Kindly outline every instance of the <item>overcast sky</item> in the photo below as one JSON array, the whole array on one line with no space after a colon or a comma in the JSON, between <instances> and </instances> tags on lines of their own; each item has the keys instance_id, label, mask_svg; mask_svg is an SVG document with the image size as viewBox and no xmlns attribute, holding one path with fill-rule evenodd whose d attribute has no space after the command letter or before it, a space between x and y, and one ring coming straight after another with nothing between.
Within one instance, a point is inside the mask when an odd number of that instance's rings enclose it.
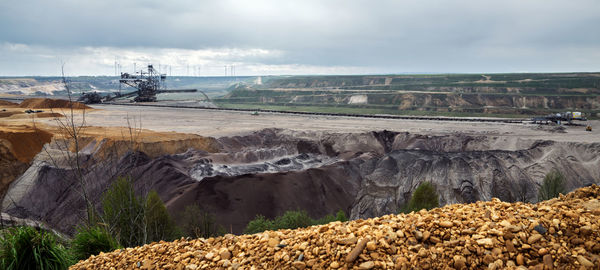
<instances>
[{"instance_id":1,"label":"overcast sky","mask_svg":"<svg viewBox=\"0 0 600 270\"><path fill-rule=\"evenodd\" d=\"M68 75L115 75L115 61L120 63L122 72L131 72L135 63L137 68L150 63L173 75L231 75L234 69L236 75L299 74L347 74L531 72L600 71L600 0L474 0L354 1L300 0L296 1L226 0L205 1L197 0L84 0L0 0L0 76L29 75L59 75L62 62Z\"/></svg>"}]
</instances>

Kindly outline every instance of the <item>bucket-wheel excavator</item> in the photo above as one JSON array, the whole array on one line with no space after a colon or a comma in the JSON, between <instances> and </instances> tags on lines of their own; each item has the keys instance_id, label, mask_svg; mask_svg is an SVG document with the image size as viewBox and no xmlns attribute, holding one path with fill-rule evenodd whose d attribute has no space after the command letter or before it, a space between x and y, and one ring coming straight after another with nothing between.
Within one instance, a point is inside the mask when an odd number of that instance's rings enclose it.
<instances>
[{"instance_id":1,"label":"bucket-wheel excavator","mask_svg":"<svg viewBox=\"0 0 600 270\"><path fill-rule=\"evenodd\" d=\"M96 92L89 92L82 95L82 96L77 100L87 104L113 101L117 99L121 99L133 97L135 102L156 102L157 100L156 95L162 93L175 93L200 92L208 102L210 100L207 95L203 92L196 89L164 89L166 77L166 74L161 74L153 68L153 65L147 65L147 72L141 71L134 74L122 73L119 80L120 86L125 85L136 89L135 91L124 93L119 92L112 95L102 96Z\"/></svg>"}]
</instances>

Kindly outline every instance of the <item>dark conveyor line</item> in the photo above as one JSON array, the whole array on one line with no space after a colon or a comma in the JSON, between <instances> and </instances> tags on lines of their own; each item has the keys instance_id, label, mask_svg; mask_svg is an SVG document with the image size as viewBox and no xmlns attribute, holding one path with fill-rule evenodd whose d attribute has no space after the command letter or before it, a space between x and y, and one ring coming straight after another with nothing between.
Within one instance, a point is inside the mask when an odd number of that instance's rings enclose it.
<instances>
[{"instance_id":1,"label":"dark conveyor line","mask_svg":"<svg viewBox=\"0 0 600 270\"><path fill-rule=\"evenodd\" d=\"M222 108L195 107L189 106L166 105L160 104L122 103L103 103L101 104L113 105L136 106L161 107L170 108L193 109L209 110L251 112L259 112L274 113L298 115L310 115L325 116L350 117L365 118L388 119L419 120L446 121L477 122L488 122L511 123L523 123L531 120L523 118L521 119L517 118L513 119L501 118L493 119L495 118L480 118L458 117L446 117L424 116L411 116L389 115L350 114L344 113L325 113L309 112L293 111L275 110L253 109Z\"/></svg>"}]
</instances>

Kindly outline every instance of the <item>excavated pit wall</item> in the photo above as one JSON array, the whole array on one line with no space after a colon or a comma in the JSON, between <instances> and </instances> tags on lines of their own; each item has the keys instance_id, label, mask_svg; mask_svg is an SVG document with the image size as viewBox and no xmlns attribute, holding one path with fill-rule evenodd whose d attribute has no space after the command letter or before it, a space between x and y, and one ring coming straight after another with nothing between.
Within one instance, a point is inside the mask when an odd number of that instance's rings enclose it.
<instances>
[{"instance_id":1,"label":"excavated pit wall","mask_svg":"<svg viewBox=\"0 0 600 270\"><path fill-rule=\"evenodd\" d=\"M192 147L183 153L150 156L142 152L130 152L117 159L98 160L92 152L82 156L92 201L100 209L101 194L120 175L132 176L137 193L143 194L152 189L156 190L174 216L188 205L196 203L216 215L217 222L235 233L242 232L247 223L258 214L271 218L290 210L304 209L315 219L342 209L353 219L374 217L398 212L420 182L429 181L437 188L441 204L490 200L493 196L506 201L536 201L538 187L546 173L556 168L566 174L568 190L600 181L600 144L570 143L546 141L534 141L505 136L456 134L433 136L385 131L361 133L304 132L276 129L265 129L248 135L218 138L212 147L220 151L213 153ZM74 226L79 222L84 205L78 193L72 189L77 183L67 167L58 168L45 161L38 155L33 166L11 186L3 203L3 210L16 217L40 220L63 232L72 233ZM313 162L311 166L289 171L282 162L274 170L272 165L287 159L291 164L309 156ZM199 166L215 168L229 167L228 173L197 176ZM251 163L253 170L244 170Z\"/></svg>"}]
</instances>

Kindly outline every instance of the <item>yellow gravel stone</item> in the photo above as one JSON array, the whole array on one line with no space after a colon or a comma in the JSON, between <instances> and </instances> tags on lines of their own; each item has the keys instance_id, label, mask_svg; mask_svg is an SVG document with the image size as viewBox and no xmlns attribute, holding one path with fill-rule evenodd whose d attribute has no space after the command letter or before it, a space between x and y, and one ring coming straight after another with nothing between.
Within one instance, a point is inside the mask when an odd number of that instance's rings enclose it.
<instances>
[{"instance_id":1,"label":"yellow gravel stone","mask_svg":"<svg viewBox=\"0 0 600 270\"><path fill-rule=\"evenodd\" d=\"M270 231L251 235L229 235L206 239L196 239L154 243L93 256L72 266L71 270L88 269L284 269L445 269L451 267L457 269L543 269L554 268L577 269L581 267L596 269L600 267L600 187L595 185L580 189L555 199L535 204L502 202L496 199L486 202L482 201L470 204L454 204L426 211L420 211L409 214L389 215L377 218L334 223L293 230ZM542 235L533 228L539 224L549 231Z\"/></svg>"}]
</instances>

